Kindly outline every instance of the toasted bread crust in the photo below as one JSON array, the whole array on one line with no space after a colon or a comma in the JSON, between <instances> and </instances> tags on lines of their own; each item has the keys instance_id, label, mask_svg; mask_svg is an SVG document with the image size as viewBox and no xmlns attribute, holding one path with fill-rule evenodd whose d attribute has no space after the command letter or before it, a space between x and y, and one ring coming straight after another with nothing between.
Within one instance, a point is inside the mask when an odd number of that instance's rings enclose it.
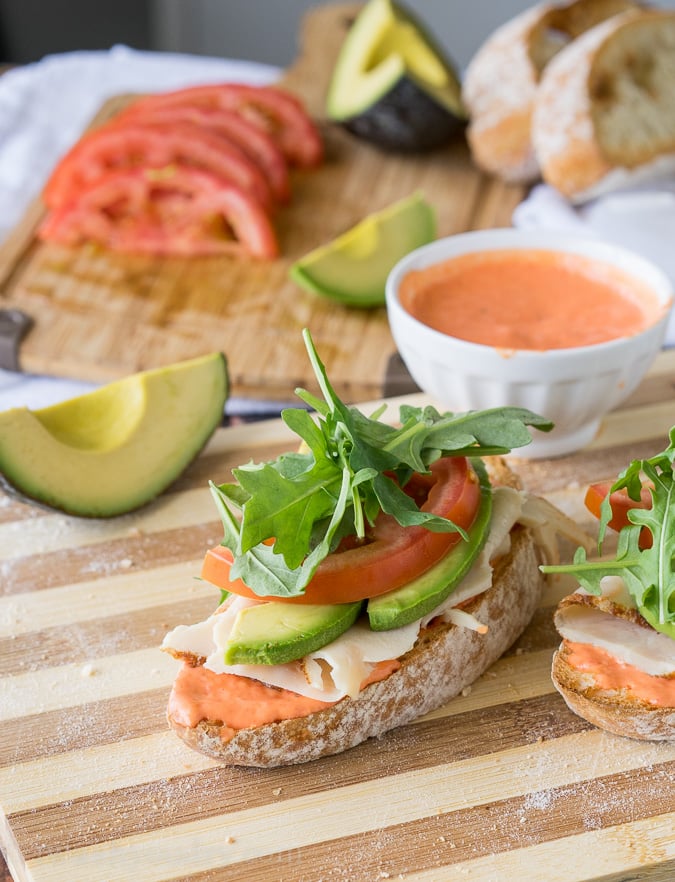
<instances>
[{"instance_id":1,"label":"toasted bread crust","mask_svg":"<svg viewBox=\"0 0 675 882\"><path fill-rule=\"evenodd\" d=\"M522 633L538 605L544 580L538 569L539 561L536 545L530 531L517 526L512 532L512 550L496 564L492 588L472 600L465 609L490 627L486 635L449 624L436 625L423 632L414 647L401 660L401 667L385 679L366 687L356 699L344 698L336 704L308 716L238 731L230 741L222 741L219 722L203 721L193 728L185 728L169 717L169 724L190 747L230 765L269 767L299 763L338 753L413 720L447 702L476 680Z\"/></svg>"},{"instance_id":2,"label":"toasted bread crust","mask_svg":"<svg viewBox=\"0 0 675 882\"><path fill-rule=\"evenodd\" d=\"M632 696L627 690L602 690L595 685L592 675L578 671L568 663L568 650L564 641L554 655L552 666L552 678L554 685L572 711L594 725L616 734L643 740L656 740L675 741L675 708L653 706Z\"/></svg>"}]
</instances>

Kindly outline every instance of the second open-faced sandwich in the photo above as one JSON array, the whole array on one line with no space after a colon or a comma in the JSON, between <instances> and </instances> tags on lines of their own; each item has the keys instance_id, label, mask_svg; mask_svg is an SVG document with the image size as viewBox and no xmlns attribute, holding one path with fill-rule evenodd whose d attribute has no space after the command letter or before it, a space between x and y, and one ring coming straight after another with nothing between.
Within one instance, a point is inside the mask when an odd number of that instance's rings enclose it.
<instances>
[{"instance_id":1,"label":"second open-faced sandwich","mask_svg":"<svg viewBox=\"0 0 675 882\"><path fill-rule=\"evenodd\" d=\"M615 557L589 561L583 548L578 551L572 564L545 567L546 571L571 573L580 583L580 589L559 604L554 620L563 640L554 657L552 675L554 684L572 710L597 726L617 734L647 740L675 740L675 572L672 559L675 553L675 484L672 465L675 460L675 427L666 450L647 459L633 461L611 485L591 485L586 497L588 507L600 517L599 544L601 552L607 526L620 530Z\"/></svg>"}]
</instances>

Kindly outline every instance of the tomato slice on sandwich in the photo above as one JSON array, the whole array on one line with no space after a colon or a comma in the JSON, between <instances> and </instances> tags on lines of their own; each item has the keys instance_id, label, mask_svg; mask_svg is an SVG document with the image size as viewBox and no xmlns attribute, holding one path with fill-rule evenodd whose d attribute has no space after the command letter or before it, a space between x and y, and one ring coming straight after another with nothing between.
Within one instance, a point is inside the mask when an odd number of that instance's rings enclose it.
<instances>
[{"instance_id":1,"label":"tomato slice on sandwich","mask_svg":"<svg viewBox=\"0 0 675 882\"><path fill-rule=\"evenodd\" d=\"M402 527L392 516L380 514L366 540L357 546L346 547L331 554L322 562L303 595L288 598L276 597L267 599L296 603L327 604L346 603L378 596L410 582L437 563L462 538L459 532L434 532L424 527ZM444 457L430 466L430 475L414 475L405 490L416 498L426 497L420 509L447 518L465 531L473 523L480 504L480 489L477 477L465 457ZM208 551L200 574L203 579L229 592L254 599L259 597L239 579L230 581L229 575L233 560L230 550L222 545Z\"/></svg>"},{"instance_id":2,"label":"tomato slice on sandwich","mask_svg":"<svg viewBox=\"0 0 675 882\"><path fill-rule=\"evenodd\" d=\"M642 488L640 500L632 500L625 489L610 493L612 482L598 482L590 485L587 490L584 501L586 507L598 520L601 516L601 507L608 494L612 512L612 516L607 525L614 530L619 531L631 523L628 517L629 511L637 508L646 509L651 508L652 503L650 490L646 487ZM640 537L640 547L649 548L652 544L652 537L649 529L642 529Z\"/></svg>"},{"instance_id":3,"label":"tomato slice on sandwich","mask_svg":"<svg viewBox=\"0 0 675 882\"><path fill-rule=\"evenodd\" d=\"M136 254L198 256L225 254L244 254L263 259L275 258L278 253L277 240L269 219L257 201L244 191L207 173L179 165L172 165L160 170L131 169L112 171L82 191L76 201L50 212L37 233L41 238L70 248L91 241L117 251Z\"/></svg>"}]
</instances>

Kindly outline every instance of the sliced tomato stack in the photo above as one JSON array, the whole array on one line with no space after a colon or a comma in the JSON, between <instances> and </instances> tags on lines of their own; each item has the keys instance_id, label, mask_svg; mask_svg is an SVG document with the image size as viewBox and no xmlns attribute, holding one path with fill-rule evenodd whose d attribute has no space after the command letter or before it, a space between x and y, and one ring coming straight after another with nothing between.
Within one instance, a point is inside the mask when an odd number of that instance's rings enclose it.
<instances>
[{"instance_id":1,"label":"sliced tomato stack","mask_svg":"<svg viewBox=\"0 0 675 882\"><path fill-rule=\"evenodd\" d=\"M311 168L322 162L323 146L317 129L298 99L278 88L227 83L189 88L137 99L108 123L86 134L59 162L42 194L49 213L38 234L42 239L73 247L91 241L122 252L162 255L198 256L227 253L271 260L279 253L273 218L276 209L290 199L290 167Z\"/></svg>"}]
</instances>

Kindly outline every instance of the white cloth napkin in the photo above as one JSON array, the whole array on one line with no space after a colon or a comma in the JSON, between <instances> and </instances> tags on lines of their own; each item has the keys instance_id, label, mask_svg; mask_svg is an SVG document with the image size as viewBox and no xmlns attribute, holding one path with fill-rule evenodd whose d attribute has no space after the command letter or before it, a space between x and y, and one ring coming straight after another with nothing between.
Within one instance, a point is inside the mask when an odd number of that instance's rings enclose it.
<instances>
[{"instance_id":1,"label":"white cloth napkin","mask_svg":"<svg viewBox=\"0 0 675 882\"><path fill-rule=\"evenodd\" d=\"M116 46L107 51L74 52L48 56L38 62L8 71L0 77L0 241L19 222L27 207L40 191L56 161L77 139L107 98L124 93L162 91L209 82L236 81L262 85L272 82L280 76L278 68L249 62L169 53L142 52L123 46ZM40 407L92 389L92 383L22 375L0 370L0 410L15 406ZM228 407L237 407L234 400Z\"/></svg>"},{"instance_id":2,"label":"white cloth napkin","mask_svg":"<svg viewBox=\"0 0 675 882\"><path fill-rule=\"evenodd\" d=\"M530 194L515 210L512 220L514 226L528 230L549 229L586 234L628 248L650 260L664 271L675 288L675 180L663 180L657 184L645 185L609 194L580 206L573 206L551 187L542 184L535 187ZM671 317L666 333L665 346L675 346L675 311Z\"/></svg>"}]
</instances>

